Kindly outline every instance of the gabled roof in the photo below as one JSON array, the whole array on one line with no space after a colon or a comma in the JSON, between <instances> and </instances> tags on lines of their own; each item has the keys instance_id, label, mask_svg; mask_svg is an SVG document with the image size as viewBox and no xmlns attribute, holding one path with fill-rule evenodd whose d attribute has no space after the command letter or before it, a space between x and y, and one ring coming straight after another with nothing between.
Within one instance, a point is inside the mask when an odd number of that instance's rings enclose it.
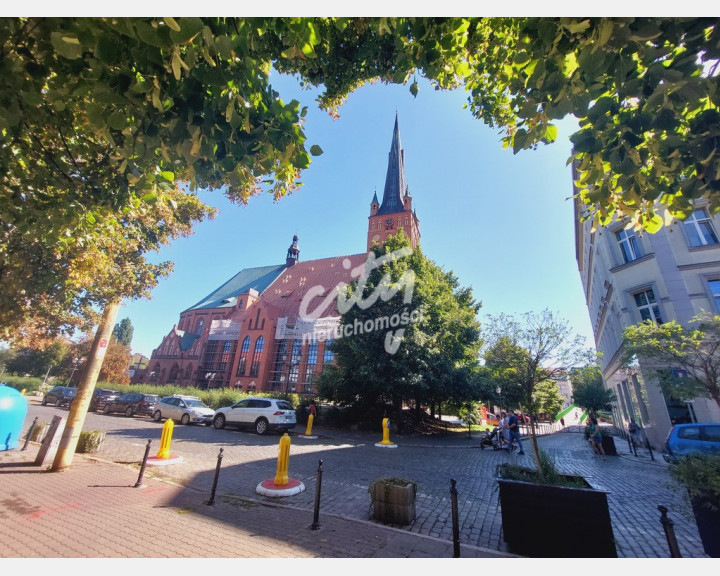
<instances>
[{"instance_id":1,"label":"gabled roof","mask_svg":"<svg viewBox=\"0 0 720 576\"><path fill-rule=\"evenodd\" d=\"M404 211L404 205L402 200L402 196L405 192L406 188L404 165L404 151L402 150L399 129L397 113L396 114L391 150L389 154L388 165L382 203L377 213L379 215L399 213Z\"/></svg>"},{"instance_id":2,"label":"gabled roof","mask_svg":"<svg viewBox=\"0 0 720 576\"><path fill-rule=\"evenodd\" d=\"M230 308L236 305L238 295L246 293L252 288L261 294L282 274L286 267L283 263L279 265L243 269L231 279L194 305L183 311L183 313L193 310L213 308Z\"/></svg>"},{"instance_id":3,"label":"gabled roof","mask_svg":"<svg viewBox=\"0 0 720 576\"><path fill-rule=\"evenodd\" d=\"M323 289L323 295L312 299L308 307L308 312L312 312L321 305L329 294L335 294L335 288L341 283L349 284L355 280L351 275L352 270L363 264L367 257L367 253L336 257L300 262L286 269L282 275L266 291L262 296L261 300L278 310L278 317L293 317L298 315L303 298L312 288L320 285ZM320 313L320 317L337 316L336 298L331 305ZM350 263L347 269L344 265L346 260Z\"/></svg>"}]
</instances>

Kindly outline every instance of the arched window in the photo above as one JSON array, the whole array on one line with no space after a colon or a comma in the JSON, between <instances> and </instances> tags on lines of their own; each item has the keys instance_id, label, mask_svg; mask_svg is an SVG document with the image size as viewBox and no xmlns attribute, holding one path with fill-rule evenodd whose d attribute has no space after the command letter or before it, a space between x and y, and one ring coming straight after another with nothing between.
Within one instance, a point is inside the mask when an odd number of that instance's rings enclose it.
<instances>
[{"instance_id":1,"label":"arched window","mask_svg":"<svg viewBox=\"0 0 720 576\"><path fill-rule=\"evenodd\" d=\"M264 337L261 336L257 339L252 360L251 368L250 372L250 376L258 376L259 372L259 369L262 357L262 353L264 348Z\"/></svg>"},{"instance_id":2,"label":"arched window","mask_svg":"<svg viewBox=\"0 0 720 576\"><path fill-rule=\"evenodd\" d=\"M221 370L225 369L230 358L230 353L232 345L232 342L228 340L224 342L222 351L220 368Z\"/></svg>"},{"instance_id":3,"label":"arched window","mask_svg":"<svg viewBox=\"0 0 720 576\"><path fill-rule=\"evenodd\" d=\"M200 336L202 336L204 324L204 320L201 318L198 322L196 329L196 334Z\"/></svg>"},{"instance_id":4,"label":"arched window","mask_svg":"<svg viewBox=\"0 0 720 576\"><path fill-rule=\"evenodd\" d=\"M191 378L192 374L192 366L191 364L187 366L186 371L185 378L187 379Z\"/></svg>"},{"instance_id":5,"label":"arched window","mask_svg":"<svg viewBox=\"0 0 720 576\"><path fill-rule=\"evenodd\" d=\"M236 376L241 376L245 375L247 361L247 357L249 353L250 345L250 339L247 335L242 344L240 356L236 374Z\"/></svg>"},{"instance_id":6,"label":"arched window","mask_svg":"<svg viewBox=\"0 0 720 576\"><path fill-rule=\"evenodd\" d=\"M172 383L176 382L178 375L179 371L179 367L177 363L174 363L170 370L169 375L168 382L172 382Z\"/></svg>"}]
</instances>

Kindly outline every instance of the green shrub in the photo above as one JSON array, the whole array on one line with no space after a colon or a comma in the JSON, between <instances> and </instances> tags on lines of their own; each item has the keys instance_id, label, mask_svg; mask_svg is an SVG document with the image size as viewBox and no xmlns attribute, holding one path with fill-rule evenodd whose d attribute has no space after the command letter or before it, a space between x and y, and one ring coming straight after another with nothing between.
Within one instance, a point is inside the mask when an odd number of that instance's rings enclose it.
<instances>
[{"instance_id":1,"label":"green shrub","mask_svg":"<svg viewBox=\"0 0 720 576\"><path fill-rule=\"evenodd\" d=\"M36 422L32 430L28 430L29 434L31 432L29 440L35 442L42 442L49 428L50 424L46 422Z\"/></svg>"},{"instance_id":2,"label":"green shrub","mask_svg":"<svg viewBox=\"0 0 720 576\"><path fill-rule=\"evenodd\" d=\"M691 454L670 462L669 472L673 478L687 489L690 497L702 499L705 504L712 509L720 508L720 454Z\"/></svg>"},{"instance_id":3,"label":"green shrub","mask_svg":"<svg viewBox=\"0 0 720 576\"><path fill-rule=\"evenodd\" d=\"M28 395L34 394L40 390L43 382L43 378L31 377L25 377L6 374L2 376L2 380L7 385L19 391L25 390L25 394Z\"/></svg>"},{"instance_id":4,"label":"green shrub","mask_svg":"<svg viewBox=\"0 0 720 576\"><path fill-rule=\"evenodd\" d=\"M76 453L89 453L98 452L102 446L106 437L106 431L93 430L91 431L82 431L79 436L78 442L76 448Z\"/></svg>"}]
</instances>

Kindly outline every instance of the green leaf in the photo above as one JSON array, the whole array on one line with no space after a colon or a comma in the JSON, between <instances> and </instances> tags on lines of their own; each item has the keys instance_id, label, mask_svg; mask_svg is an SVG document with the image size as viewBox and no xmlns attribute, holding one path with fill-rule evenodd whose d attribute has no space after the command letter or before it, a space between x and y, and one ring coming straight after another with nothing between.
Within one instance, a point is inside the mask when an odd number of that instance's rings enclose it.
<instances>
[{"instance_id":1,"label":"green leaf","mask_svg":"<svg viewBox=\"0 0 720 576\"><path fill-rule=\"evenodd\" d=\"M57 53L68 59L76 59L82 56L82 48L76 35L62 32L51 32L51 42Z\"/></svg>"},{"instance_id":2,"label":"green leaf","mask_svg":"<svg viewBox=\"0 0 720 576\"><path fill-rule=\"evenodd\" d=\"M180 31L171 30L170 35L170 39L175 43L181 44L188 42L204 29L204 23L200 18L192 17L183 17L177 23L180 27Z\"/></svg>"},{"instance_id":3,"label":"green leaf","mask_svg":"<svg viewBox=\"0 0 720 576\"><path fill-rule=\"evenodd\" d=\"M410 91L413 96L416 97L418 93L419 89L417 82L413 82L410 86Z\"/></svg>"},{"instance_id":4,"label":"green leaf","mask_svg":"<svg viewBox=\"0 0 720 576\"><path fill-rule=\"evenodd\" d=\"M323 154L323 151L319 145L312 145L310 149L310 153L314 156L318 156Z\"/></svg>"},{"instance_id":5,"label":"green leaf","mask_svg":"<svg viewBox=\"0 0 720 576\"><path fill-rule=\"evenodd\" d=\"M171 182L175 180L175 176L173 172L169 171L162 171L158 173L159 176L164 179Z\"/></svg>"}]
</instances>

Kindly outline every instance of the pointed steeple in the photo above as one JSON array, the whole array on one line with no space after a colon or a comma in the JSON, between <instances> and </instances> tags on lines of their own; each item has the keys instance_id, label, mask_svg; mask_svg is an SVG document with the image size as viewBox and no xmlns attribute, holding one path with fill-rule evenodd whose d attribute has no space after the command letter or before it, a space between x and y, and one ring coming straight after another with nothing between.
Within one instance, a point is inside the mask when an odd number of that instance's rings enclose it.
<instances>
[{"instance_id":1,"label":"pointed steeple","mask_svg":"<svg viewBox=\"0 0 720 576\"><path fill-rule=\"evenodd\" d=\"M375 191L373 198L371 202L371 204L379 204L378 197L377 199L377 194Z\"/></svg>"},{"instance_id":2,"label":"pointed steeple","mask_svg":"<svg viewBox=\"0 0 720 576\"><path fill-rule=\"evenodd\" d=\"M387 171L382 203L377 213L378 215L391 214L403 211L404 207L402 196L406 189L404 166L404 152L402 149L398 121L397 111L395 121L391 147L389 155Z\"/></svg>"},{"instance_id":3,"label":"pointed steeple","mask_svg":"<svg viewBox=\"0 0 720 576\"><path fill-rule=\"evenodd\" d=\"M298 247L298 236L294 234L293 242L289 248L287 253L286 260L286 266L290 267L296 264L299 260L299 255L300 251Z\"/></svg>"}]
</instances>

